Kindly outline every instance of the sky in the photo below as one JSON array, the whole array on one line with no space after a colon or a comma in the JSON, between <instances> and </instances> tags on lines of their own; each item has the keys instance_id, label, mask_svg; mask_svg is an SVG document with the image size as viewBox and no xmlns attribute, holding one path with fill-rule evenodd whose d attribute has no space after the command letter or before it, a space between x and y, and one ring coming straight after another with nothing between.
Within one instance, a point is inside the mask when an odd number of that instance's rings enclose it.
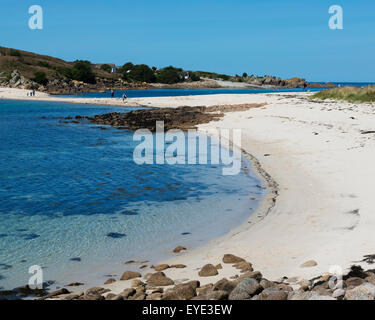
<instances>
[{"instance_id":1,"label":"sky","mask_svg":"<svg viewBox=\"0 0 375 320\"><path fill-rule=\"evenodd\" d=\"M94 63L114 63L120 66L129 61L137 64L144 63L151 66L162 67L171 65L189 70L200 70L231 74L273 75L288 78L296 76L305 78L309 81L375 82L375 0L294 0L188 0L139 0L135 1L121 0L1 0L0 21L0 45L48 55L71 61L79 59L88 60ZM28 12L31 5L40 5L43 9L43 30L31 30L27 24L31 16ZM343 9L343 30L331 30L328 23L331 16L328 11L331 5L340 5Z\"/></svg>"}]
</instances>

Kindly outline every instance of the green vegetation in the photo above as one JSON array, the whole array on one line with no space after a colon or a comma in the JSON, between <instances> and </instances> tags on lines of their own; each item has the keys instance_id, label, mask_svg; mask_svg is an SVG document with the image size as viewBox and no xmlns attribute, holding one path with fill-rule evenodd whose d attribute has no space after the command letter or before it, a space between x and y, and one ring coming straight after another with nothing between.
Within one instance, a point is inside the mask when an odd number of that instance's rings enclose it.
<instances>
[{"instance_id":1,"label":"green vegetation","mask_svg":"<svg viewBox=\"0 0 375 320\"><path fill-rule=\"evenodd\" d=\"M342 100L350 102L358 102L362 103L367 102L375 102L375 86L370 86L361 88L357 87L346 87L336 88L328 90L324 90L316 93L309 98L311 99L320 99L324 100L327 99Z\"/></svg>"},{"instance_id":2,"label":"green vegetation","mask_svg":"<svg viewBox=\"0 0 375 320\"><path fill-rule=\"evenodd\" d=\"M20 51L19 50L11 49L10 48L9 55L11 56L20 57L21 55Z\"/></svg>"},{"instance_id":3,"label":"green vegetation","mask_svg":"<svg viewBox=\"0 0 375 320\"><path fill-rule=\"evenodd\" d=\"M175 68L172 66L168 66L168 67L161 69L157 72L157 82L162 83L169 84L173 84L178 83L184 81L184 78L182 74L182 69Z\"/></svg>"},{"instance_id":4,"label":"green vegetation","mask_svg":"<svg viewBox=\"0 0 375 320\"><path fill-rule=\"evenodd\" d=\"M37 72L34 73L34 78L32 80L38 83L38 84L45 85L48 83L48 80L45 73L41 71Z\"/></svg>"},{"instance_id":5,"label":"green vegetation","mask_svg":"<svg viewBox=\"0 0 375 320\"><path fill-rule=\"evenodd\" d=\"M100 69L110 73L112 71L112 67L111 66L107 64L104 64L100 66Z\"/></svg>"},{"instance_id":6,"label":"green vegetation","mask_svg":"<svg viewBox=\"0 0 375 320\"><path fill-rule=\"evenodd\" d=\"M154 83L156 81L156 77L153 70L145 64L140 64L142 65L134 65L132 69L127 73L129 79L135 81L150 83Z\"/></svg>"},{"instance_id":7,"label":"green vegetation","mask_svg":"<svg viewBox=\"0 0 375 320\"><path fill-rule=\"evenodd\" d=\"M86 83L94 84L96 83L95 74L93 73L91 64L89 61L79 60L74 63L74 65L71 70L67 72L68 78L70 78L74 80L82 81Z\"/></svg>"},{"instance_id":8,"label":"green vegetation","mask_svg":"<svg viewBox=\"0 0 375 320\"><path fill-rule=\"evenodd\" d=\"M38 66L47 68L51 68L51 66L48 62L44 61L38 61L36 65Z\"/></svg>"}]
</instances>

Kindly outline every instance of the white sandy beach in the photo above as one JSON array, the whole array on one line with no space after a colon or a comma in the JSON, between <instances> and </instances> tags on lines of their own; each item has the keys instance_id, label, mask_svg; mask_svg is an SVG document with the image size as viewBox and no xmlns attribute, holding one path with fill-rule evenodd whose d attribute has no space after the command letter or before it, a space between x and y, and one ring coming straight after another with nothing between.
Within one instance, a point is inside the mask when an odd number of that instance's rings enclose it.
<instances>
[{"instance_id":1,"label":"white sandy beach","mask_svg":"<svg viewBox=\"0 0 375 320\"><path fill-rule=\"evenodd\" d=\"M0 89L0 98L13 99L30 99L116 105L165 107L239 104L267 102L265 107L252 109L242 112L227 113L222 120L199 126L203 130L218 128L242 128L242 148L257 159L262 169L272 177L271 182L276 182L278 195L274 204L272 200L274 187L257 212L246 223L222 238L215 240L201 248L180 254L166 262L170 264L179 263L185 264L188 268L164 270L165 274L175 280L190 279L200 280L202 284L214 282L224 277L228 278L240 272L229 265L223 265L218 276L202 278L198 276L199 269L207 263L218 264L225 253L232 253L248 260L267 278L275 280L283 276L309 279L329 272L331 266L338 265L345 270L368 254L375 254L375 217L372 200L375 183L375 167L372 163L375 155L375 134L361 134L362 130L374 130L375 116L374 105L358 105L341 102L311 102L305 99L310 93L286 93L196 96L128 99L125 104L118 99L66 99L37 93L36 97L27 97L25 92L14 89ZM129 286L129 281L119 281L107 286L117 293ZM318 266L301 269L301 264L309 260L315 260ZM176 246L184 243L171 244L171 250Z\"/></svg>"}]
</instances>

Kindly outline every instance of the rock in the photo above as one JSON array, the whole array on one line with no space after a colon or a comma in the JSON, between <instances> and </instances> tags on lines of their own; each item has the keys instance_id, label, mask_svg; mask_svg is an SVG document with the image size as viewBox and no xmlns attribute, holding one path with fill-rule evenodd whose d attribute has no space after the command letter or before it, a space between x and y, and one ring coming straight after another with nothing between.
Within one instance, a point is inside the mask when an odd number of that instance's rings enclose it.
<instances>
[{"instance_id":1,"label":"rock","mask_svg":"<svg viewBox=\"0 0 375 320\"><path fill-rule=\"evenodd\" d=\"M105 296L105 300L113 300L113 298L117 297L117 295L112 293L110 293Z\"/></svg>"},{"instance_id":2,"label":"rock","mask_svg":"<svg viewBox=\"0 0 375 320\"><path fill-rule=\"evenodd\" d=\"M124 290L122 290L124 291L120 293L120 296L124 297L122 298L126 300L127 299L136 293L136 290L133 288L129 288Z\"/></svg>"},{"instance_id":3,"label":"rock","mask_svg":"<svg viewBox=\"0 0 375 320\"><path fill-rule=\"evenodd\" d=\"M372 275L367 277L366 276L365 281L366 281L370 283L375 285L375 275Z\"/></svg>"},{"instance_id":4,"label":"rock","mask_svg":"<svg viewBox=\"0 0 375 320\"><path fill-rule=\"evenodd\" d=\"M174 253L178 253L182 251L187 250L185 247L181 246L177 246L173 251Z\"/></svg>"},{"instance_id":5,"label":"rock","mask_svg":"<svg viewBox=\"0 0 375 320\"><path fill-rule=\"evenodd\" d=\"M211 283L209 284L208 284L196 289L197 294L199 295L203 295L207 293L208 292L213 290L213 284Z\"/></svg>"},{"instance_id":6,"label":"rock","mask_svg":"<svg viewBox=\"0 0 375 320\"><path fill-rule=\"evenodd\" d=\"M124 297L119 294L120 295L116 295L109 300L115 301L119 301L124 300ZM107 298L106 300L108 300Z\"/></svg>"},{"instance_id":7,"label":"rock","mask_svg":"<svg viewBox=\"0 0 375 320\"><path fill-rule=\"evenodd\" d=\"M133 288L140 287L138 286L143 286L146 284L144 283L140 280L139 279L135 279L133 280L132 281L130 286Z\"/></svg>"},{"instance_id":8,"label":"rock","mask_svg":"<svg viewBox=\"0 0 375 320\"><path fill-rule=\"evenodd\" d=\"M221 290L216 290L214 291L208 292L205 296L206 300L227 300L229 296L229 293L227 291Z\"/></svg>"},{"instance_id":9,"label":"rock","mask_svg":"<svg viewBox=\"0 0 375 320\"><path fill-rule=\"evenodd\" d=\"M138 293L136 293L136 294L128 298L128 300L145 300L146 298L146 294L142 292Z\"/></svg>"},{"instance_id":10,"label":"rock","mask_svg":"<svg viewBox=\"0 0 375 320\"><path fill-rule=\"evenodd\" d=\"M206 264L206 265L202 267L202 268L198 273L198 275L202 277L206 277L218 275L218 272L216 268L211 264Z\"/></svg>"},{"instance_id":11,"label":"rock","mask_svg":"<svg viewBox=\"0 0 375 320\"><path fill-rule=\"evenodd\" d=\"M304 268L317 266L317 262L313 260L308 260L310 261L307 261L299 266L302 268Z\"/></svg>"},{"instance_id":12,"label":"rock","mask_svg":"<svg viewBox=\"0 0 375 320\"><path fill-rule=\"evenodd\" d=\"M27 296L32 295L41 297L46 295L46 291L43 289L31 289L28 284L24 286L18 287L13 290L22 296Z\"/></svg>"},{"instance_id":13,"label":"rock","mask_svg":"<svg viewBox=\"0 0 375 320\"><path fill-rule=\"evenodd\" d=\"M212 289L215 291L216 290L225 291L229 294L233 291L237 284L236 282L227 280L225 277L214 284Z\"/></svg>"},{"instance_id":14,"label":"rock","mask_svg":"<svg viewBox=\"0 0 375 320\"><path fill-rule=\"evenodd\" d=\"M42 300L55 297L62 295L65 295L70 294L70 291L64 288L60 288L62 289L59 289L50 293L45 296L39 299L41 299Z\"/></svg>"},{"instance_id":15,"label":"rock","mask_svg":"<svg viewBox=\"0 0 375 320\"><path fill-rule=\"evenodd\" d=\"M97 293L93 293L95 294L87 295L86 294L83 296L83 300L89 300L98 301L105 300L105 298L101 295Z\"/></svg>"},{"instance_id":16,"label":"rock","mask_svg":"<svg viewBox=\"0 0 375 320\"><path fill-rule=\"evenodd\" d=\"M174 281L166 276L163 272L158 272L153 274L152 274L148 277L147 284L154 286L166 286L173 285L174 283Z\"/></svg>"},{"instance_id":17,"label":"rock","mask_svg":"<svg viewBox=\"0 0 375 320\"><path fill-rule=\"evenodd\" d=\"M208 291L207 293L203 294L201 294L193 298L192 300L227 300L228 298L228 293L225 291L219 290L215 290L217 291Z\"/></svg>"},{"instance_id":18,"label":"rock","mask_svg":"<svg viewBox=\"0 0 375 320\"><path fill-rule=\"evenodd\" d=\"M245 260L232 254L225 254L222 261L224 262L222 263L231 264L237 263L241 262L244 262Z\"/></svg>"},{"instance_id":19,"label":"rock","mask_svg":"<svg viewBox=\"0 0 375 320\"><path fill-rule=\"evenodd\" d=\"M172 268L178 268L179 269L186 268L186 265L182 264L176 264L169 266Z\"/></svg>"},{"instance_id":20,"label":"rock","mask_svg":"<svg viewBox=\"0 0 375 320\"><path fill-rule=\"evenodd\" d=\"M293 291L293 288L290 286L286 284L280 283L282 284L276 284L275 288L280 291L291 292Z\"/></svg>"},{"instance_id":21,"label":"rock","mask_svg":"<svg viewBox=\"0 0 375 320\"><path fill-rule=\"evenodd\" d=\"M348 278L345 282L347 287L355 287L360 285L364 283L365 281L365 280L358 277L350 277L352 278Z\"/></svg>"},{"instance_id":22,"label":"rock","mask_svg":"<svg viewBox=\"0 0 375 320\"><path fill-rule=\"evenodd\" d=\"M239 283L230 294L229 296L229 300L245 300L249 299L254 295L260 292L262 288L261 288L260 284L256 280L252 278L248 278Z\"/></svg>"},{"instance_id":23,"label":"rock","mask_svg":"<svg viewBox=\"0 0 375 320\"><path fill-rule=\"evenodd\" d=\"M84 292L79 292L77 293L73 293L68 295L63 299L66 300L76 300L83 296L84 294Z\"/></svg>"},{"instance_id":24,"label":"rock","mask_svg":"<svg viewBox=\"0 0 375 320\"><path fill-rule=\"evenodd\" d=\"M249 272L253 271L252 264L246 261L242 261L242 262L237 263L233 266L237 269L241 270L241 273L249 271L251 271Z\"/></svg>"},{"instance_id":25,"label":"rock","mask_svg":"<svg viewBox=\"0 0 375 320\"><path fill-rule=\"evenodd\" d=\"M214 267L218 270L223 268L221 264L218 264Z\"/></svg>"},{"instance_id":26,"label":"rock","mask_svg":"<svg viewBox=\"0 0 375 320\"><path fill-rule=\"evenodd\" d=\"M69 287L75 287L84 285L84 283L76 282L74 282L67 285Z\"/></svg>"},{"instance_id":27,"label":"rock","mask_svg":"<svg viewBox=\"0 0 375 320\"><path fill-rule=\"evenodd\" d=\"M85 293L86 296L90 295L101 294L111 291L108 289L107 289L100 287L93 287L88 289L87 289Z\"/></svg>"},{"instance_id":28,"label":"rock","mask_svg":"<svg viewBox=\"0 0 375 320\"><path fill-rule=\"evenodd\" d=\"M306 291L309 290L312 284L311 281L303 279L304 280L302 280L299 282L300 288L302 291Z\"/></svg>"},{"instance_id":29,"label":"rock","mask_svg":"<svg viewBox=\"0 0 375 320\"><path fill-rule=\"evenodd\" d=\"M275 284L273 282L266 279L262 279L260 282L261 287L264 289L270 288L275 286Z\"/></svg>"},{"instance_id":30,"label":"rock","mask_svg":"<svg viewBox=\"0 0 375 320\"><path fill-rule=\"evenodd\" d=\"M345 296L346 291L343 289L337 289L333 292L332 297L335 298L340 298Z\"/></svg>"},{"instance_id":31,"label":"rock","mask_svg":"<svg viewBox=\"0 0 375 320\"><path fill-rule=\"evenodd\" d=\"M258 296L259 300L287 300L288 296L288 294L284 291L280 291L276 289L270 288L263 290Z\"/></svg>"},{"instance_id":32,"label":"rock","mask_svg":"<svg viewBox=\"0 0 375 320\"><path fill-rule=\"evenodd\" d=\"M125 271L120 279L121 280L128 280L141 277L141 274L139 272L129 271Z\"/></svg>"},{"instance_id":33,"label":"rock","mask_svg":"<svg viewBox=\"0 0 375 320\"><path fill-rule=\"evenodd\" d=\"M329 296L323 296L319 295L319 293L315 291L307 291L303 292L298 290L291 292L288 296L288 300L335 300L335 299Z\"/></svg>"},{"instance_id":34,"label":"rock","mask_svg":"<svg viewBox=\"0 0 375 320\"><path fill-rule=\"evenodd\" d=\"M352 289L346 291L345 298L347 300L374 300L375 296L375 285L374 285L370 283L364 283L358 286L357 286Z\"/></svg>"},{"instance_id":35,"label":"rock","mask_svg":"<svg viewBox=\"0 0 375 320\"><path fill-rule=\"evenodd\" d=\"M193 287L187 284L184 284L177 286L174 288L165 292L162 297L162 300L189 300L196 296L196 292Z\"/></svg>"},{"instance_id":36,"label":"rock","mask_svg":"<svg viewBox=\"0 0 375 320\"><path fill-rule=\"evenodd\" d=\"M196 280L194 280L181 284L180 284L175 287L187 285L192 287L195 290L200 287L200 282Z\"/></svg>"},{"instance_id":37,"label":"rock","mask_svg":"<svg viewBox=\"0 0 375 320\"><path fill-rule=\"evenodd\" d=\"M155 266L152 268L156 271L162 271L167 269L171 267L167 264L161 264L156 266Z\"/></svg>"},{"instance_id":38,"label":"rock","mask_svg":"<svg viewBox=\"0 0 375 320\"><path fill-rule=\"evenodd\" d=\"M156 288L154 289L153 289L151 293L163 293L164 291L164 289L162 288Z\"/></svg>"},{"instance_id":39,"label":"rock","mask_svg":"<svg viewBox=\"0 0 375 320\"><path fill-rule=\"evenodd\" d=\"M347 288L346 287L346 283L342 280L338 280L332 290L341 289Z\"/></svg>"},{"instance_id":40,"label":"rock","mask_svg":"<svg viewBox=\"0 0 375 320\"><path fill-rule=\"evenodd\" d=\"M160 293L152 293L146 297L146 300L161 300L162 298L162 294Z\"/></svg>"},{"instance_id":41,"label":"rock","mask_svg":"<svg viewBox=\"0 0 375 320\"><path fill-rule=\"evenodd\" d=\"M263 277L261 273L258 271L255 271L251 272L247 272L242 275L239 277L238 277L237 281L240 282L245 279L250 278L256 279L257 281L261 281L262 277Z\"/></svg>"},{"instance_id":42,"label":"rock","mask_svg":"<svg viewBox=\"0 0 375 320\"><path fill-rule=\"evenodd\" d=\"M312 290L313 291L317 292L319 295L324 296L330 296L332 295L332 291L329 289L328 282L326 282L320 285L315 286Z\"/></svg>"},{"instance_id":43,"label":"rock","mask_svg":"<svg viewBox=\"0 0 375 320\"><path fill-rule=\"evenodd\" d=\"M116 282L116 279L112 278L110 278L106 280L104 284L107 285L105 284L110 284Z\"/></svg>"}]
</instances>

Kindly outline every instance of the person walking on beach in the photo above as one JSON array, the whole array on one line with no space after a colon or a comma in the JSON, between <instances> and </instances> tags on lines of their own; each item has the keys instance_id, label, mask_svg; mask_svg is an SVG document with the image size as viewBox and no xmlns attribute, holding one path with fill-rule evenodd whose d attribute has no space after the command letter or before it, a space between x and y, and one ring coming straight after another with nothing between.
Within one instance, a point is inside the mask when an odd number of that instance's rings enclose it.
<instances>
[{"instance_id":1,"label":"person walking on beach","mask_svg":"<svg viewBox=\"0 0 375 320\"><path fill-rule=\"evenodd\" d=\"M122 99L124 103L127 98L126 94L125 93L122 95Z\"/></svg>"}]
</instances>

